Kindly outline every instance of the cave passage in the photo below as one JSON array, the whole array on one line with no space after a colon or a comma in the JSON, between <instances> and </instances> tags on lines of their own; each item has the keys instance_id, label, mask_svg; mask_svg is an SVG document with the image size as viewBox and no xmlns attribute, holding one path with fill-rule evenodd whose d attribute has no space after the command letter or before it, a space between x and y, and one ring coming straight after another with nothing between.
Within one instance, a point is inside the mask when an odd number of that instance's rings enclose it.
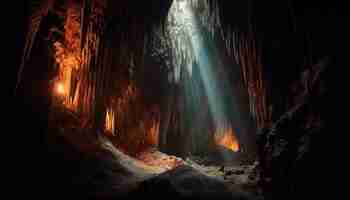
<instances>
[{"instance_id":1,"label":"cave passage","mask_svg":"<svg viewBox=\"0 0 350 200\"><path fill-rule=\"evenodd\" d=\"M235 135L235 131L232 131L232 126L230 117L228 113L234 113L239 116L239 113L237 109L232 109L238 104L234 100L230 85L227 80L226 73L221 71L221 77L219 74L219 70L225 70L225 67L219 66L223 64L220 60L218 48L213 39L206 37L205 29L201 27L196 16L195 15L192 7L185 1L174 1L169 13L177 20L179 25L184 29L185 38L189 38L189 43L185 41L181 42L184 46L180 47L185 51L192 51L187 53L189 55L194 57L189 60L194 60L195 64L191 62L185 64L185 69L190 79L195 76L191 73L199 73L198 78L204 87L204 98L208 99L209 114L213 122L214 130L215 131L214 136L216 142L234 151L239 151L239 143ZM195 99L200 98L195 91L191 91L192 88L200 88L191 84L196 84L196 82L187 79L177 80L180 81L185 81L184 86L184 90L189 92L185 96L186 100L185 101L189 107L195 107L196 102ZM190 126L198 127L198 125L194 125L195 120L190 122ZM193 112L192 108L188 108L184 112ZM201 136L200 134L193 140L201 140ZM210 127L204 127L208 129ZM197 117L193 114L191 115Z\"/></svg>"},{"instance_id":2,"label":"cave passage","mask_svg":"<svg viewBox=\"0 0 350 200\"><path fill-rule=\"evenodd\" d=\"M40 190L65 198L114 199L121 197L152 197L156 194L168 198L210 198L223 197L229 199L299 199L314 192L308 186L319 185L317 169L322 169L325 151L323 140L329 138L326 123L330 115L324 114L330 109L326 100L329 89L329 70L338 67L332 52L337 50L344 30L337 30L348 22L337 5L299 2L293 0L270 2L255 0L155 0L149 1L127 0L34 0L26 2L18 21L14 83L16 125L12 126L24 142L32 145L27 149L31 159L21 170L28 174L40 174L44 176ZM45 143L39 152L31 152L34 145L34 140ZM25 126L25 132L18 129ZM31 181L39 177L25 179Z\"/></svg>"}]
</instances>

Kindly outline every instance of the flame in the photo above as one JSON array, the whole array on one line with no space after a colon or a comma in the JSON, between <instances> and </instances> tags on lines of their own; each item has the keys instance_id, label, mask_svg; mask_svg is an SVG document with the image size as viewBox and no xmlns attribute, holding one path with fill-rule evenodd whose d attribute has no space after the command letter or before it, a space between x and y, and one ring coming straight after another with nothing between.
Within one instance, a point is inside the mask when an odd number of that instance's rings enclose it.
<instances>
[{"instance_id":1,"label":"flame","mask_svg":"<svg viewBox=\"0 0 350 200\"><path fill-rule=\"evenodd\" d=\"M60 95L64 95L65 93L65 91L64 86L62 82L58 82L55 87L55 89L56 93Z\"/></svg>"},{"instance_id":2,"label":"flame","mask_svg":"<svg viewBox=\"0 0 350 200\"><path fill-rule=\"evenodd\" d=\"M160 122L159 120L152 120L152 124L151 128L148 131L148 135L147 140L148 138L148 143L153 146L157 146L159 142L158 139L159 132Z\"/></svg>"},{"instance_id":3,"label":"flame","mask_svg":"<svg viewBox=\"0 0 350 200\"><path fill-rule=\"evenodd\" d=\"M115 132L114 121L115 123L115 118L114 111L110 109L108 109L106 113L105 129L109 132L112 133L113 136Z\"/></svg>"},{"instance_id":4,"label":"flame","mask_svg":"<svg viewBox=\"0 0 350 200\"><path fill-rule=\"evenodd\" d=\"M239 151L239 145L238 141L235 136L233 131L232 127L228 127L230 128L223 129L225 130L221 132L215 134L215 140L216 144L223 146L229 149L230 149L235 152Z\"/></svg>"}]
</instances>

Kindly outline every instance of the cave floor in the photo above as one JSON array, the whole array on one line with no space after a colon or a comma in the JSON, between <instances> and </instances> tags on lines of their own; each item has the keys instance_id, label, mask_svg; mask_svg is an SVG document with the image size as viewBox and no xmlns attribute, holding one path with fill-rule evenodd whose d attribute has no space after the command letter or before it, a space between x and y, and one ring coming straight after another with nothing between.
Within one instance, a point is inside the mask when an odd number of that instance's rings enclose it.
<instances>
[{"instance_id":1,"label":"cave floor","mask_svg":"<svg viewBox=\"0 0 350 200\"><path fill-rule=\"evenodd\" d=\"M172 195L179 198L196 197L200 197L205 198L221 196L230 199L255 199L258 195L257 178L255 165L240 165L224 166L211 164L207 165L202 157L195 156L189 157L184 160L180 158L162 153L153 148L147 150L141 153L135 158L127 155L119 150L104 136L93 137L83 129L78 127L74 124L67 125L67 115L63 114L61 120L59 114L55 113L55 121L53 122L49 132L52 144L50 146L63 157L64 162L58 164L64 166L68 158L75 161L73 165L66 168L67 172L66 182L63 182L67 188L68 183L77 192L90 198L107 199L123 196L152 196L156 190L158 194L163 193L167 196Z\"/></svg>"}]
</instances>

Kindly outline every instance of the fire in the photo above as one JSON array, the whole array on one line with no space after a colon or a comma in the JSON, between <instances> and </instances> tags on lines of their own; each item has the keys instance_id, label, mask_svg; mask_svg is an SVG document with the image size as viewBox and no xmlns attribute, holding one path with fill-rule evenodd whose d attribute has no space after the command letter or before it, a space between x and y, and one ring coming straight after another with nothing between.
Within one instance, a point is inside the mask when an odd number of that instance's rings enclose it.
<instances>
[{"instance_id":1,"label":"fire","mask_svg":"<svg viewBox=\"0 0 350 200\"><path fill-rule=\"evenodd\" d=\"M56 85L55 89L57 93L57 94L62 95L66 94L65 93L64 87L63 83L59 82L56 84Z\"/></svg>"},{"instance_id":2,"label":"fire","mask_svg":"<svg viewBox=\"0 0 350 200\"><path fill-rule=\"evenodd\" d=\"M109 109L108 109L106 113L105 129L113 135L115 134L115 128L114 126L115 118L113 110Z\"/></svg>"},{"instance_id":3,"label":"fire","mask_svg":"<svg viewBox=\"0 0 350 200\"><path fill-rule=\"evenodd\" d=\"M221 132L215 134L215 140L216 144L220 145L232 150L232 151L236 152L239 150L239 146L238 141L235 136L233 130L231 126L230 128L223 129L225 130Z\"/></svg>"}]
</instances>

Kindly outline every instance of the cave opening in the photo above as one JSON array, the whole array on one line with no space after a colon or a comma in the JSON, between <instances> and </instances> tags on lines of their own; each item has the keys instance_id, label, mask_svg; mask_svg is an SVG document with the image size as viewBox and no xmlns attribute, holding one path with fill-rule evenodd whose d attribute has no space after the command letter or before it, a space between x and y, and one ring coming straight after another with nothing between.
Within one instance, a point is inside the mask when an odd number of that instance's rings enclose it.
<instances>
[{"instance_id":1,"label":"cave opening","mask_svg":"<svg viewBox=\"0 0 350 200\"><path fill-rule=\"evenodd\" d=\"M14 89L20 122L44 142L42 167L34 167L46 176L48 190L57 193L57 188L63 191L61 195L67 197L73 194L83 197L100 199L166 193L178 198L195 197L207 198L220 196L230 199L298 199L304 195L307 184L313 183L314 163L318 163L327 120L324 103L328 88L328 69L337 64L332 54L335 42L325 42L331 36L337 35L337 23L344 19L337 6L318 4L301 4L292 0L284 2L266 3L257 0L237 1L211 0L157 0L147 1L125 0L37 0L25 3L26 12L18 20L22 34L19 40Z\"/></svg>"}]
</instances>

